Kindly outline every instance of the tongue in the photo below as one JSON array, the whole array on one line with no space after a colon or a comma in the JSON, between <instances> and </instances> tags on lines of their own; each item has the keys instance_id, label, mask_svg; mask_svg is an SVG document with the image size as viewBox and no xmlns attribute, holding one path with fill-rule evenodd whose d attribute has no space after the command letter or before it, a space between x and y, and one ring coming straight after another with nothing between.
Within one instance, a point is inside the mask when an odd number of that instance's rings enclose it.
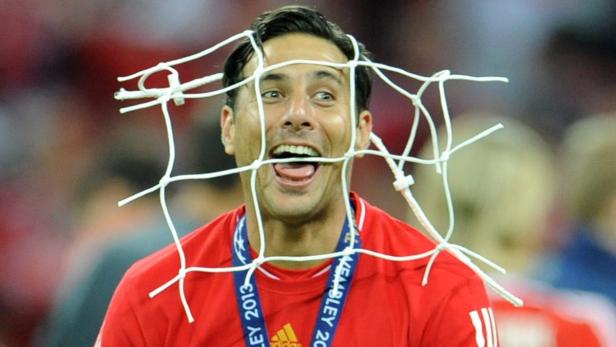
<instances>
[{"instance_id":1,"label":"tongue","mask_svg":"<svg viewBox=\"0 0 616 347\"><path fill-rule=\"evenodd\" d=\"M315 170L315 166L311 164L305 163L279 163L274 165L274 169L277 173L279 175L285 178L293 180L301 180L310 178L314 174Z\"/></svg>"}]
</instances>

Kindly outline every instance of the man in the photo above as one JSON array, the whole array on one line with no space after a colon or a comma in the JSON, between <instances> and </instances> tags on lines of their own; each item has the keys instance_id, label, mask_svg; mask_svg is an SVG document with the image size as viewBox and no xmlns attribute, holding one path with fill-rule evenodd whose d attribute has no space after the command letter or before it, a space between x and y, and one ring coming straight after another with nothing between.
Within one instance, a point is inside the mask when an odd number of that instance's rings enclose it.
<instances>
[{"instance_id":1,"label":"man","mask_svg":"<svg viewBox=\"0 0 616 347\"><path fill-rule=\"evenodd\" d=\"M99 337L102 346L268 346L490 346L496 342L495 330L483 283L472 271L446 252L439 255L425 287L421 284L428 260L393 262L357 254L328 261L274 261L261 264L248 284L244 283L245 271L230 273L188 273L184 283L185 295L196 320L189 324L180 302L177 284L150 299L147 294L176 275L180 265L176 249L169 247L138 262L128 271L114 295ZM329 253L349 246L345 200L349 198L355 212L352 223L360 234L355 246L394 255L416 254L434 249L435 244L411 227L372 206L355 194L343 197L342 163L324 163L312 162L281 163L259 167L256 177L256 193L265 236L263 246L258 235L257 214L251 191L251 171L241 174L245 205L220 217L181 239L188 266L225 267L244 265L265 246L265 257L276 255L303 256ZM266 142L262 144L258 107L254 84L231 91L221 113L222 139L227 153L234 156L238 166L251 165L264 145L268 158L309 157L342 157L351 145L351 124L354 116L356 126L355 149L368 148L373 116L367 109L371 81L365 68L356 69L356 100L351 100L349 70L320 65L294 64L267 72L260 79L260 95L264 105ZM263 52L265 67L297 58L344 64L354 56L352 44L340 28L312 9L294 6L264 13L251 25ZM235 48L225 63L224 84L228 86L252 74L258 66L256 57L247 40ZM338 290L332 290L335 268L341 268ZM356 102L357 114L350 115L351 102Z\"/></svg>"}]
</instances>

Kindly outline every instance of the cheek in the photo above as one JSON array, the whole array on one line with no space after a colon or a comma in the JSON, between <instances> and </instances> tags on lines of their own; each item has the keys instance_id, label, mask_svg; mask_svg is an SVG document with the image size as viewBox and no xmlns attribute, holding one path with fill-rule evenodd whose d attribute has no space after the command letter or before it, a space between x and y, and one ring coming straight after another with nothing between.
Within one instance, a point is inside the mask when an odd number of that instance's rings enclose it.
<instances>
[{"instance_id":1,"label":"cheek","mask_svg":"<svg viewBox=\"0 0 616 347\"><path fill-rule=\"evenodd\" d=\"M333 148L342 148L345 150L348 148L351 135L351 128L350 119L343 115L332 116L327 117L323 120L322 125L326 132L328 137L332 143Z\"/></svg>"},{"instance_id":2,"label":"cheek","mask_svg":"<svg viewBox=\"0 0 616 347\"><path fill-rule=\"evenodd\" d=\"M235 136L235 141L236 159L240 165L240 163L244 165L252 163L258 156L260 148L261 138L260 127L258 117L254 120L250 115L244 114L241 116L245 118L237 122L237 130Z\"/></svg>"}]
</instances>

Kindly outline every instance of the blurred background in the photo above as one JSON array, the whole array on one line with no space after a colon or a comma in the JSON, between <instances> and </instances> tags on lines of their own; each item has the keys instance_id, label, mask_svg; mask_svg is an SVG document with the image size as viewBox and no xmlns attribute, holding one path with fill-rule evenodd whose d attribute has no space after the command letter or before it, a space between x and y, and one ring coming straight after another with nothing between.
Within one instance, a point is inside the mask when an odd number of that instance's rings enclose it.
<instances>
[{"instance_id":1,"label":"blurred background","mask_svg":"<svg viewBox=\"0 0 616 347\"><path fill-rule=\"evenodd\" d=\"M92 0L68 1L38 0L0 1L0 141L0 346L48 346L92 345L91 333L75 337L88 324L77 312L106 307L110 293L102 293L102 283L113 288L127 265L118 263L115 270L98 270L107 259L119 259L117 251L127 255L126 263L172 241L166 232L156 195L118 209L116 202L158 182L165 168L168 153L163 119L158 107L122 115L117 110L132 103L115 101L112 94L121 87L134 90L135 84L120 84L115 78L204 49L245 29L259 13L294 1ZM616 109L616 2L609 0L482 1L478 0L386 1L304 1L300 4L312 5L368 46L377 61L427 76L446 68L457 74L508 77L509 83L448 82L446 90L451 114L490 114L525 125L542 144L551 166L549 188L539 197L541 216L534 215L532 251L538 260L519 271L559 287L588 290L616 300L616 182L616 148L608 143L616 132L596 130L614 128L597 120L595 127L578 123L591 119L613 119ZM192 101L172 109L178 152L175 174L217 171L234 165L221 154L216 127L221 99ZM169 200L181 234L204 222L241 200L232 179L214 184L184 183L169 186ZM411 104L382 83L375 82L371 105L377 133L395 154L404 148L412 119ZM355 163L354 189L395 216L409 220L404 201L391 187L392 177L381 159L368 157ZM182 69L182 81L221 70L226 50ZM427 92L423 100L437 120L442 117L437 92ZM497 203L502 211L517 203L515 191ZM423 125L413 150L416 155L429 135ZM144 249L142 240L154 240L153 229L166 233ZM579 145L595 139L598 144L584 152ZM521 246L514 237L504 237L501 244ZM121 247L131 242L141 247L138 252ZM101 317L92 317L91 326L99 326ZM563 269L578 269L579 274L563 273ZM500 165L501 173L516 162ZM419 84L408 83L408 88L415 91ZM520 190L537 188L520 184ZM164 77L153 81L164 86ZM593 280L585 278L592 271Z\"/></svg>"}]
</instances>

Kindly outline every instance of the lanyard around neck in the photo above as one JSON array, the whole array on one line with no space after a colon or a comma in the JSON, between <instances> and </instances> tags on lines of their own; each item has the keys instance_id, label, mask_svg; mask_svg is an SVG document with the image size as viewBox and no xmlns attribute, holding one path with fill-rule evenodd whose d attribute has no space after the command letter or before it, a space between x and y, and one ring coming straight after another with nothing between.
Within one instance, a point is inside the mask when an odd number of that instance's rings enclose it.
<instances>
[{"instance_id":1,"label":"lanyard around neck","mask_svg":"<svg viewBox=\"0 0 616 347\"><path fill-rule=\"evenodd\" d=\"M359 253L354 253L347 256L340 256L335 258L330 271L326 289L323 294L310 346L323 347L332 345L334 337L350 288L353 275L358 261ZM269 346L269 340L263 311L254 274L248 283L244 285L245 271L235 271L234 276L234 285L246 346ZM247 264L252 258L247 234L246 219L244 215L238 222L233 238L232 253L233 266L239 266ZM345 220L335 252L340 252L350 244L349 221ZM333 290L337 270L340 274L337 291ZM355 237L355 247L361 248L358 233L354 233Z\"/></svg>"}]
</instances>

